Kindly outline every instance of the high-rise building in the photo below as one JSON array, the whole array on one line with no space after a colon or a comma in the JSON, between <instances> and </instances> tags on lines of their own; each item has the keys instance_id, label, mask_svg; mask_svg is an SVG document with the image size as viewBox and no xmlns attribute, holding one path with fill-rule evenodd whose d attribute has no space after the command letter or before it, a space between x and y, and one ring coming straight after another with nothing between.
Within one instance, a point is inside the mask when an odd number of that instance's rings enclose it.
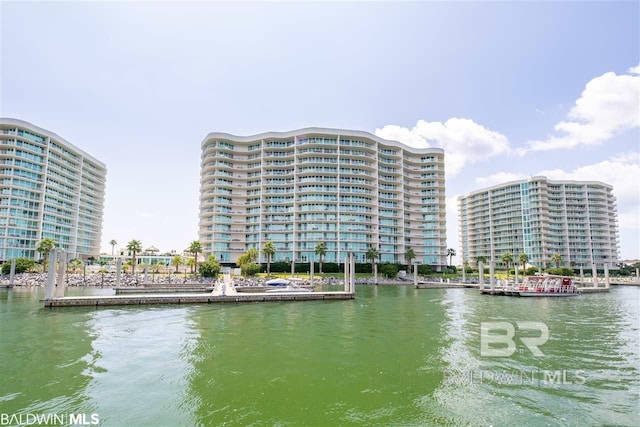
<instances>
[{"instance_id":1,"label":"high-rise building","mask_svg":"<svg viewBox=\"0 0 640 427\"><path fill-rule=\"evenodd\" d=\"M246 137L211 132L202 142L199 238L206 254L213 254L223 263L231 264L250 248L259 249L262 263L267 261L260 250L267 241L272 241L276 249L274 260L304 262L311 260L319 243L324 243L326 248L325 262L342 262L348 253L353 252L358 262L368 262L366 254L370 247L378 249L380 262L405 263L406 250L412 249L416 256L412 261L439 267L446 264L445 180L443 150L436 148L413 148L398 142L381 139L367 132L318 128L307 128L288 132L272 132Z\"/></svg>"},{"instance_id":2,"label":"high-rise building","mask_svg":"<svg viewBox=\"0 0 640 427\"><path fill-rule=\"evenodd\" d=\"M592 267L593 263L601 269L606 264L613 268L618 258L618 235L616 201L611 186L601 182L583 181L553 181L543 177L533 177L525 180L511 182L476 191L458 198L458 211L461 257L466 262L476 263L479 256L499 263L503 253L510 252L516 262L521 252L528 256L530 264L541 267L553 266L551 259L554 254L561 255L563 267Z\"/></svg>"},{"instance_id":3,"label":"high-rise building","mask_svg":"<svg viewBox=\"0 0 640 427\"><path fill-rule=\"evenodd\" d=\"M36 243L45 238L52 238L56 246L67 250L70 257L82 258L99 257L105 193L106 166L101 162L54 133L21 120L0 117L0 261L21 257L39 259L41 255L36 253Z\"/></svg>"}]
</instances>

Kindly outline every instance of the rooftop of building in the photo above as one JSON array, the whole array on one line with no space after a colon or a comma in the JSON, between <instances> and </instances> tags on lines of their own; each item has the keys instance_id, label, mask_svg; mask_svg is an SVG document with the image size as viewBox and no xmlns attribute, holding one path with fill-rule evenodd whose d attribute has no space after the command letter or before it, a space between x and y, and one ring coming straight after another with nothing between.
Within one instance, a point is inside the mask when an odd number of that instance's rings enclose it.
<instances>
[{"instance_id":1,"label":"rooftop of building","mask_svg":"<svg viewBox=\"0 0 640 427\"><path fill-rule=\"evenodd\" d=\"M208 134L201 143L202 147L212 139L225 139L237 142L250 142L263 139L280 139L289 138L297 136L324 136L328 135L337 136L345 136L366 138L377 142L383 144L400 148L419 153L435 153L444 154L444 150L436 147L413 147L397 141L384 139L365 131L316 127L308 127L299 129L287 131L272 131L246 136L242 136L220 132L213 132Z\"/></svg>"},{"instance_id":2,"label":"rooftop of building","mask_svg":"<svg viewBox=\"0 0 640 427\"><path fill-rule=\"evenodd\" d=\"M3 117L0 117L0 126L5 125L15 126L30 129L40 134L65 144L66 146L79 153L84 157L95 163L102 168L107 169L105 164L85 151L53 132L35 125L29 122L19 119Z\"/></svg>"}]
</instances>

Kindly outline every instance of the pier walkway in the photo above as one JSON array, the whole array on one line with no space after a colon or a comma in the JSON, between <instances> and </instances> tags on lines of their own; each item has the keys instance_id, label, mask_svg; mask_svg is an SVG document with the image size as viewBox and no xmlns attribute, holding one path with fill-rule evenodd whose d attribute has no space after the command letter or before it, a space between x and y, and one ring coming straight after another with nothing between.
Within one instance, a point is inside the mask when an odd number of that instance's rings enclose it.
<instances>
[{"instance_id":1,"label":"pier walkway","mask_svg":"<svg viewBox=\"0 0 640 427\"><path fill-rule=\"evenodd\" d=\"M62 297L43 300L45 307L68 307L91 306L144 305L169 304L188 304L239 303L281 301L341 300L355 299L355 293L338 291L334 292L283 293L246 293L230 295L215 295L211 293L153 294L84 296Z\"/></svg>"}]
</instances>

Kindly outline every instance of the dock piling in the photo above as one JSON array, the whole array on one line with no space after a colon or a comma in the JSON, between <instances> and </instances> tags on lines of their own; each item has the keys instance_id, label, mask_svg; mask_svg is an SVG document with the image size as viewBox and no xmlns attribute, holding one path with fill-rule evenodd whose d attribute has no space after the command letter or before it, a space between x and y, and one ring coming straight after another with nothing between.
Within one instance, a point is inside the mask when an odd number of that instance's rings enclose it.
<instances>
[{"instance_id":1,"label":"dock piling","mask_svg":"<svg viewBox=\"0 0 640 427\"><path fill-rule=\"evenodd\" d=\"M11 261L10 270L9 287L13 287L14 285L15 274L16 264L16 260L14 257Z\"/></svg>"},{"instance_id":2,"label":"dock piling","mask_svg":"<svg viewBox=\"0 0 640 427\"><path fill-rule=\"evenodd\" d=\"M492 260L491 258L489 268L490 266L490 285L491 291L495 291L495 264L493 258Z\"/></svg>"},{"instance_id":3,"label":"dock piling","mask_svg":"<svg viewBox=\"0 0 640 427\"><path fill-rule=\"evenodd\" d=\"M121 283L121 277L122 263L122 259L120 258L118 258L116 262L116 282L115 286L116 288L120 287Z\"/></svg>"},{"instance_id":4,"label":"dock piling","mask_svg":"<svg viewBox=\"0 0 640 427\"><path fill-rule=\"evenodd\" d=\"M62 249L58 249L57 253L58 255L58 269L56 281L55 297L59 298L64 297L65 289L65 278L67 259L67 255L66 251Z\"/></svg>"},{"instance_id":5,"label":"dock piling","mask_svg":"<svg viewBox=\"0 0 640 427\"><path fill-rule=\"evenodd\" d=\"M53 248L49 254L49 263L48 268L47 279L45 289L45 300L49 300L53 298L53 291L55 276L55 267L57 256L57 249Z\"/></svg>"},{"instance_id":6,"label":"dock piling","mask_svg":"<svg viewBox=\"0 0 640 427\"><path fill-rule=\"evenodd\" d=\"M355 292L355 257L353 253L351 253L350 258L350 284L348 292L353 293ZM377 280L376 283L377 285Z\"/></svg>"}]
</instances>

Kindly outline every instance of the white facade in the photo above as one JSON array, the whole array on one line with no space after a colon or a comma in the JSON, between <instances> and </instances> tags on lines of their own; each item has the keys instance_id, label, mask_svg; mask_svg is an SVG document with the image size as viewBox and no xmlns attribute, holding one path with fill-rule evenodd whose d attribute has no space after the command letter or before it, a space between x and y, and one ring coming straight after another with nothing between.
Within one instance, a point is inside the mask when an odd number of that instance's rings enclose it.
<instances>
[{"instance_id":1,"label":"white facade","mask_svg":"<svg viewBox=\"0 0 640 427\"><path fill-rule=\"evenodd\" d=\"M68 250L71 257L99 257L105 193L106 168L104 164L55 134L21 120L0 117L0 261L21 257L40 259L35 250L37 243L44 238L52 238L57 246Z\"/></svg>"},{"instance_id":2,"label":"white facade","mask_svg":"<svg viewBox=\"0 0 640 427\"><path fill-rule=\"evenodd\" d=\"M416 149L398 142L385 140L365 132L319 128L308 128L287 132L273 132L247 137L218 133L210 133L202 143L199 239L206 255L213 254L223 263L233 263L249 248L258 248L265 263L261 250L265 242L272 241L276 248L275 261L309 262L314 256L316 245L322 242L326 245L325 262L342 262L349 252L355 252L358 262L367 262L365 255L370 246L378 249L381 262L405 263L405 251L411 247L417 256L413 261L436 266L446 265L446 243L444 154L442 149L434 148Z\"/></svg>"},{"instance_id":3,"label":"white facade","mask_svg":"<svg viewBox=\"0 0 640 427\"><path fill-rule=\"evenodd\" d=\"M591 268L593 264L601 268L606 264L613 268L618 258L618 234L616 200L613 195L611 186L601 182L583 181L553 181L543 177L533 177L526 180L516 181L473 192L458 198L458 213L460 237L461 259L474 264L479 256L499 263L503 253L510 252L516 262L520 253L527 254L530 264L542 267L553 266L550 260L553 254L559 253L563 259L562 266Z\"/></svg>"}]
</instances>

